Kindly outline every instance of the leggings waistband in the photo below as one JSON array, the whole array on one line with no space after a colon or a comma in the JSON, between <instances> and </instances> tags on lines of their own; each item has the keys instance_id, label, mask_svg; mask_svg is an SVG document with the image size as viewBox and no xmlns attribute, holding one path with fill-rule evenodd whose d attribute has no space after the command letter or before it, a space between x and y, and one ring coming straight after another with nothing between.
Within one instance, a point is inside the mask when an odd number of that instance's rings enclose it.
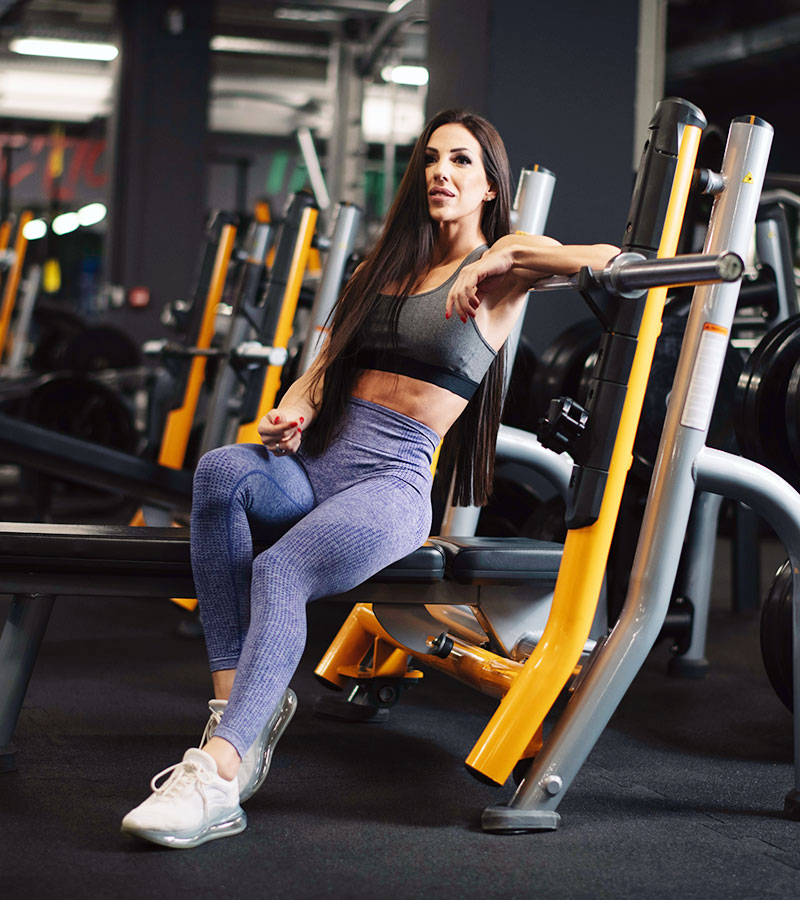
<instances>
[{"instance_id":1,"label":"leggings waistband","mask_svg":"<svg viewBox=\"0 0 800 900\"><path fill-rule=\"evenodd\" d=\"M361 398L350 396L347 402L349 407L360 407L366 411L371 411L379 418L384 418L387 422L391 421L404 428L413 430L430 442L433 451L437 448L441 439L436 431L423 423L396 410Z\"/></svg>"}]
</instances>

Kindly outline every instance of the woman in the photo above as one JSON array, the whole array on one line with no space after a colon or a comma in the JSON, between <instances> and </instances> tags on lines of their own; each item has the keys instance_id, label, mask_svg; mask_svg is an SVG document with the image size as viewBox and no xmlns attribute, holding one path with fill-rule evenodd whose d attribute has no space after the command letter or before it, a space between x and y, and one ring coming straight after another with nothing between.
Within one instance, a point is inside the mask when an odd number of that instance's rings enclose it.
<instances>
[{"instance_id":1,"label":"woman","mask_svg":"<svg viewBox=\"0 0 800 900\"><path fill-rule=\"evenodd\" d=\"M264 781L274 745L294 712L296 701L288 687L305 645L305 605L309 600L346 591L424 543L431 524L431 460L439 441L447 434L440 465L455 467L455 501L485 503L490 493L503 383L503 347L533 281L548 274L570 274L586 264L601 269L618 250L610 245L564 246L549 238L508 236L511 182L507 158L500 136L485 119L451 109L432 118L416 145L379 243L347 284L333 317L328 343L312 369L295 382L258 425L263 444L223 447L204 456L196 471L192 520L192 561L214 688L210 719L199 749L189 749L161 786L153 778L153 794L123 819L123 831L168 846L187 847L240 832L247 824L241 805ZM253 559L253 539L271 546Z\"/></svg>"}]
</instances>

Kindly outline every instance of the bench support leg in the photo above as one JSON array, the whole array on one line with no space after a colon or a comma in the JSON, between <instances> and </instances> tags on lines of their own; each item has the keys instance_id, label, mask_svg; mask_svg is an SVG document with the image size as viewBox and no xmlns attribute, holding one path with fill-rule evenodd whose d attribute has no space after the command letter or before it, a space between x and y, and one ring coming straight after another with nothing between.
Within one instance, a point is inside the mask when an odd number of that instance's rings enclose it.
<instances>
[{"instance_id":1,"label":"bench support leg","mask_svg":"<svg viewBox=\"0 0 800 900\"><path fill-rule=\"evenodd\" d=\"M0 636L0 684L4 685L0 696L0 772L14 771L17 767L17 752L12 739L38 652L54 605L55 596L46 594L18 594L14 596L6 623Z\"/></svg>"}]
</instances>

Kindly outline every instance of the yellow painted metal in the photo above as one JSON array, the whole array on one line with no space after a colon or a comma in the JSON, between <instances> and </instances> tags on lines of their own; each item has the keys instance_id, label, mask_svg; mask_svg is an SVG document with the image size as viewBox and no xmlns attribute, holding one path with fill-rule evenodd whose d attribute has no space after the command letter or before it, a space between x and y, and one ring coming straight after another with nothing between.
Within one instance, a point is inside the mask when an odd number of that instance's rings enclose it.
<instances>
[{"instance_id":1,"label":"yellow painted metal","mask_svg":"<svg viewBox=\"0 0 800 900\"><path fill-rule=\"evenodd\" d=\"M9 327L16 299L28 243L24 233L24 228L33 217L31 211L25 211L19 216L14 246L14 260L10 268L6 279L0 306L0 357L6 348ZM7 235L6 240L10 239Z\"/></svg>"},{"instance_id":2,"label":"yellow painted metal","mask_svg":"<svg viewBox=\"0 0 800 900\"><path fill-rule=\"evenodd\" d=\"M343 688L345 684L344 676L340 674L340 669L352 665L357 666L369 649L375 636L364 627L364 622L369 622L369 616L365 616L363 623L360 615L361 609L371 611L371 607L367 604L360 603L355 605L315 669L315 674L336 687Z\"/></svg>"},{"instance_id":3,"label":"yellow painted metal","mask_svg":"<svg viewBox=\"0 0 800 900\"><path fill-rule=\"evenodd\" d=\"M338 674L342 677L357 679L370 680L380 678L390 678L412 680L417 680L423 678L423 672L409 669L410 654L404 649L390 645L378 637L374 637L370 663L338 667Z\"/></svg>"},{"instance_id":4,"label":"yellow painted metal","mask_svg":"<svg viewBox=\"0 0 800 900\"><path fill-rule=\"evenodd\" d=\"M10 220L6 220L0 224L0 251L4 251L8 246L10 239L12 228L12 224Z\"/></svg>"},{"instance_id":5,"label":"yellow painted metal","mask_svg":"<svg viewBox=\"0 0 800 900\"><path fill-rule=\"evenodd\" d=\"M522 668L522 663L503 658L481 647L472 646L454 637L452 652L444 659L430 654L422 654L404 646L381 626L370 604L357 603L315 670L315 674L337 686L344 687L343 677L354 677L359 662L376 639L389 647L396 648L426 666L443 672L493 697L502 697L509 689ZM367 677L368 673L363 673L359 677Z\"/></svg>"},{"instance_id":6,"label":"yellow painted metal","mask_svg":"<svg viewBox=\"0 0 800 900\"><path fill-rule=\"evenodd\" d=\"M648 292L646 304L599 517L593 525L568 531L550 616L544 634L466 760L467 767L498 784L504 783L566 683L580 656L594 617L626 477L632 461L632 450L657 338L660 332L666 287ZM685 126L658 255L664 257L675 256L701 134L698 126Z\"/></svg>"},{"instance_id":7,"label":"yellow painted metal","mask_svg":"<svg viewBox=\"0 0 800 900\"><path fill-rule=\"evenodd\" d=\"M318 209L314 207L306 207L302 216L283 299L279 318L272 346L286 348L292 333L292 327L305 269L308 261L309 253L318 215ZM272 409L280 386L282 366L269 366L265 378L257 415L252 422L242 424L237 434L237 443L260 443L257 426L261 418Z\"/></svg>"},{"instance_id":8,"label":"yellow painted metal","mask_svg":"<svg viewBox=\"0 0 800 900\"><path fill-rule=\"evenodd\" d=\"M196 356L192 359L182 405L169 414L163 436L158 463L177 470L182 468L206 368L206 357ZM213 337L217 306L221 299L236 235L236 227L226 224L222 230L207 294L203 316L196 346L201 349L209 349Z\"/></svg>"}]
</instances>

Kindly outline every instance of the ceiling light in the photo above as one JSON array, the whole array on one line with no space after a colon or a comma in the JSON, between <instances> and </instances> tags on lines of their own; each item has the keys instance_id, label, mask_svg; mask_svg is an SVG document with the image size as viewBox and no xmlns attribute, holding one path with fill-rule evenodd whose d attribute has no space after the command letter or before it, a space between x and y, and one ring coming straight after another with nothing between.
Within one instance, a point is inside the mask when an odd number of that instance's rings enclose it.
<instances>
[{"instance_id":1,"label":"ceiling light","mask_svg":"<svg viewBox=\"0 0 800 900\"><path fill-rule=\"evenodd\" d=\"M73 212L69 212L58 215L54 219L51 226L53 232L57 235L65 235L77 229L81 223L77 213Z\"/></svg>"},{"instance_id":2,"label":"ceiling light","mask_svg":"<svg viewBox=\"0 0 800 900\"><path fill-rule=\"evenodd\" d=\"M401 65L397 66L389 66L382 68L381 75L385 81L403 85L422 86L427 84L429 76L427 68L422 66L406 65Z\"/></svg>"},{"instance_id":3,"label":"ceiling light","mask_svg":"<svg viewBox=\"0 0 800 900\"><path fill-rule=\"evenodd\" d=\"M319 8L315 9L279 8L274 11L274 18L279 19L311 23L315 23L337 21L342 18L342 13L334 10Z\"/></svg>"},{"instance_id":4,"label":"ceiling light","mask_svg":"<svg viewBox=\"0 0 800 900\"><path fill-rule=\"evenodd\" d=\"M45 236L47 232L47 223L42 219L33 219L26 224L23 228L23 235L28 242L39 239Z\"/></svg>"},{"instance_id":5,"label":"ceiling light","mask_svg":"<svg viewBox=\"0 0 800 900\"><path fill-rule=\"evenodd\" d=\"M78 222L82 226L90 226L98 223L106 217L107 209L103 203L95 202L84 206L77 211Z\"/></svg>"},{"instance_id":6,"label":"ceiling light","mask_svg":"<svg viewBox=\"0 0 800 900\"><path fill-rule=\"evenodd\" d=\"M224 35L218 35L211 38L210 47L212 51L219 52L249 53L254 54L282 56L311 56L319 58L327 58L328 50L320 45L300 44L285 41Z\"/></svg>"},{"instance_id":7,"label":"ceiling light","mask_svg":"<svg viewBox=\"0 0 800 900\"><path fill-rule=\"evenodd\" d=\"M118 48L112 44L88 42L68 41L58 39L42 38L14 38L9 43L9 48L12 52L28 55L88 60L111 61L118 56Z\"/></svg>"}]
</instances>

